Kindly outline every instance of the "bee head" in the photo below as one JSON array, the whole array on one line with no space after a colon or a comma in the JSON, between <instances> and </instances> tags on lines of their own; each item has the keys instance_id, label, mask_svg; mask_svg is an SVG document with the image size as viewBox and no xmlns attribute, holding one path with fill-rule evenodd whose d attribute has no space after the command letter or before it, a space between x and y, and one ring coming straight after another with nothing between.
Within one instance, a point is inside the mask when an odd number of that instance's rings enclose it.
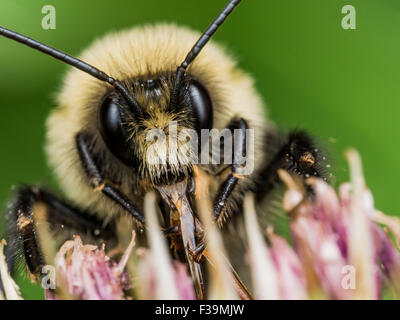
<instances>
[{"instance_id":1,"label":"bee head","mask_svg":"<svg viewBox=\"0 0 400 320\"><path fill-rule=\"evenodd\" d=\"M172 72L168 74L147 76L137 80L124 81L124 86L129 89L140 106L141 112L137 114L136 109L132 109L123 97L115 91L108 92L102 100L99 110L99 128L104 142L113 155L126 165L134 170L142 180L153 185L163 185L177 183L192 174L192 167L198 161L199 135L201 129L211 129L213 120L213 112L211 99L205 86L198 80L187 75L182 83L177 104L172 107L170 103L170 99L176 75Z\"/></svg>"}]
</instances>

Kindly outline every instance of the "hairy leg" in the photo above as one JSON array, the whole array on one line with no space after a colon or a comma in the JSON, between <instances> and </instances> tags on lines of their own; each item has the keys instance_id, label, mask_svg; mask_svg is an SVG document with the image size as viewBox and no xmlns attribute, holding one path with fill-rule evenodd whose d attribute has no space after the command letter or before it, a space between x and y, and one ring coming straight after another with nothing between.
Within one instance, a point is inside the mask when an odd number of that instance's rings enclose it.
<instances>
[{"instance_id":1,"label":"hairy leg","mask_svg":"<svg viewBox=\"0 0 400 320\"><path fill-rule=\"evenodd\" d=\"M95 159L90 151L89 145L91 140L91 136L85 132L81 132L77 134L76 140L77 146L82 164L88 178L92 187L96 190L100 191L107 197L120 205L124 209L133 216L140 225L144 225L145 221L144 215L139 211L129 198L120 191L115 187L111 185L103 175L103 174L97 165Z\"/></svg>"},{"instance_id":2,"label":"hairy leg","mask_svg":"<svg viewBox=\"0 0 400 320\"><path fill-rule=\"evenodd\" d=\"M16 253L22 246L22 249L27 267L31 274L35 276L39 276L42 269L46 262L41 249L37 227L37 223L40 221L46 221L50 227L54 228L59 227L66 230L70 229L83 234L89 233L92 237L100 239L109 239L114 237L114 231L110 226L104 227L102 223L93 216L77 209L60 200L49 192L38 187L24 186L18 189L11 209L8 230L10 230L7 241L8 242L6 254L10 270L12 270Z\"/></svg>"}]
</instances>

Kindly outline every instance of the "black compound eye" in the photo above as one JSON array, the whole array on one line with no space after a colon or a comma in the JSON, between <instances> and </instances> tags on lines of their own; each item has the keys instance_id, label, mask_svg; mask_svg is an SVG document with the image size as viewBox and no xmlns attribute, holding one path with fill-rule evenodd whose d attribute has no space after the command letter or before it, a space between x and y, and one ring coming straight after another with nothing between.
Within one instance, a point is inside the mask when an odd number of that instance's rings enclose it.
<instances>
[{"instance_id":1,"label":"black compound eye","mask_svg":"<svg viewBox=\"0 0 400 320\"><path fill-rule=\"evenodd\" d=\"M189 83L188 90L189 97L193 115L196 121L196 127L198 130L203 129L211 129L213 124L213 111L211 99L205 87L201 83L197 81L192 79Z\"/></svg>"},{"instance_id":2,"label":"black compound eye","mask_svg":"<svg viewBox=\"0 0 400 320\"><path fill-rule=\"evenodd\" d=\"M124 115L121 109L118 97L114 96L108 96L103 102L100 109L100 116L101 134L106 145L113 154L124 163L129 166L136 166L135 156L130 143L129 147L127 143L128 139L128 135L124 127L123 122Z\"/></svg>"}]
</instances>

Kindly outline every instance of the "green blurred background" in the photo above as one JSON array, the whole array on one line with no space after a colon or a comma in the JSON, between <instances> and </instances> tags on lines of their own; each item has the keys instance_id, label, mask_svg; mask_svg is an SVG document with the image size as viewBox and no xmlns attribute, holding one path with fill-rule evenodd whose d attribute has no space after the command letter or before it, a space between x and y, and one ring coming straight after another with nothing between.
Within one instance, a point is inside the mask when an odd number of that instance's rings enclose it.
<instances>
[{"instance_id":1,"label":"green blurred background","mask_svg":"<svg viewBox=\"0 0 400 320\"><path fill-rule=\"evenodd\" d=\"M400 177L398 169L400 131L398 127L400 99L400 2L396 0L261 0L245 0L214 38L230 48L242 67L255 77L257 87L267 103L270 117L283 128L305 128L318 137L331 155L331 163L339 182L348 179L348 170L343 155L345 149L351 145L360 151L363 160L366 179L375 196L376 206L387 213L400 215L400 202L396 199ZM57 189L43 153L44 123L49 112L54 106L54 94L59 87L67 66L44 55L0 37L0 203L4 209L12 193L11 187L19 182L45 184ZM203 30L227 1L162 0L132 1L32 0L0 0L0 25L22 33L74 55L78 54L96 38L110 31L151 22L174 22ZM357 15L357 30L342 30L342 7L348 4L355 6ZM56 7L56 30L42 30L42 7L48 3ZM18 279L26 298L42 298L41 290L29 284L27 280Z\"/></svg>"}]
</instances>

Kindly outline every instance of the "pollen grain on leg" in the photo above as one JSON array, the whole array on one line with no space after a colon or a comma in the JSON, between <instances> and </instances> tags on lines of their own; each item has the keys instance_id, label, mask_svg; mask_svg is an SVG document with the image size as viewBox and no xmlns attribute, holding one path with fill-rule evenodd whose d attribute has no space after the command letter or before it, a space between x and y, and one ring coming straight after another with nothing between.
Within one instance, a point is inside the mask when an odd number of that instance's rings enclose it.
<instances>
[{"instance_id":1,"label":"pollen grain on leg","mask_svg":"<svg viewBox=\"0 0 400 320\"><path fill-rule=\"evenodd\" d=\"M93 189L95 193L96 192L99 192L103 190L105 186L105 183L103 183L99 185Z\"/></svg>"},{"instance_id":2,"label":"pollen grain on leg","mask_svg":"<svg viewBox=\"0 0 400 320\"><path fill-rule=\"evenodd\" d=\"M300 161L306 164L306 165L311 167L312 166L315 164L315 158L310 152L306 152L301 156Z\"/></svg>"},{"instance_id":3,"label":"pollen grain on leg","mask_svg":"<svg viewBox=\"0 0 400 320\"><path fill-rule=\"evenodd\" d=\"M239 179L241 179L245 176L236 173L234 172L232 172L232 176Z\"/></svg>"},{"instance_id":4,"label":"pollen grain on leg","mask_svg":"<svg viewBox=\"0 0 400 320\"><path fill-rule=\"evenodd\" d=\"M19 229L19 230L23 230L25 228L29 225L33 223L33 219L24 215L20 215L17 220L17 225Z\"/></svg>"}]
</instances>

